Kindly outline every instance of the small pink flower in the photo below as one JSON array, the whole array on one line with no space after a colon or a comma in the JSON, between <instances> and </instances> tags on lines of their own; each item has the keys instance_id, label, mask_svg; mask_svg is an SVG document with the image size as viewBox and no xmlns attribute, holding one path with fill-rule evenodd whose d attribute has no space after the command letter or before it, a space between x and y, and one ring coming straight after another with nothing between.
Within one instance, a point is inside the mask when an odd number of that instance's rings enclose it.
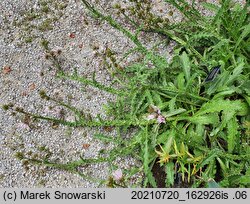
<instances>
[{"instance_id":1,"label":"small pink flower","mask_svg":"<svg viewBox=\"0 0 250 204\"><path fill-rule=\"evenodd\" d=\"M112 173L112 175L114 179L114 180L119 181L123 178L122 170L120 169L118 169Z\"/></svg>"},{"instance_id":2,"label":"small pink flower","mask_svg":"<svg viewBox=\"0 0 250 204\"><path fill-rule=\"evenodd\" d=\"M161 115L158 115L157 120L159 124L164 123L166 122L165 117Z\"/></svg>"},{"instance_id":3,"label":"small pink flower","mask_svg":"<svg viewBox=\"0 0 250 204\"><path fill-rule=\"evenodd\" d=\"M148 111L150 114L147 116L147 120L157 119L157 121L159 124L164 123L166 122L165 117L162 115L160 110L157 106L151 105Z\"/></svg>"},{"instance_id":4,"label":"small pink flower","mask_svg":"<svg viewBox=\"0 0 250 204\"><path fill-rule=\"evenodd\" d=\"M156 118L156 114L152 113L154 114L151 114L147 116L147 120L151 120Z\"/></svg>"}]
</instances>

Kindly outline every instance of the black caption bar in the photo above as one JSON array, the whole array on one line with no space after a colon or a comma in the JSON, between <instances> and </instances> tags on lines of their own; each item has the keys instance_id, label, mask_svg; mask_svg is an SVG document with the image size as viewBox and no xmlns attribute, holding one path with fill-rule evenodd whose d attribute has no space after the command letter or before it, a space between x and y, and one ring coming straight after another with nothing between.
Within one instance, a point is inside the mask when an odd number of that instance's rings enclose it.
<instances>
[{"instance_id":1,"label":"black caption bar","mask_svg":"<svg viewBox=\"0 0 250 204\"><path fill-rule=\"evenodd\" d=\"M157 188L153 189L149 188L139 189L121 189L99 188L94 189L80 188L58 189L41 188L37 189L32 188L28 189L2 188L0 190L0 204L9 203L30 203L39 202L48 204L57 203L61 204L70 202L75 203L101 203L106 204L123 202L134 203L152 203L152 201L155 203L200 203L202 200L202 204L213 202L223 204L232 201L243 203L250 203L250 189L242 189L244 188L236 189L231 188L229 189L222 188L198 189L190 189L186 188L177 189Z\"/></svg>"}]
</instances>

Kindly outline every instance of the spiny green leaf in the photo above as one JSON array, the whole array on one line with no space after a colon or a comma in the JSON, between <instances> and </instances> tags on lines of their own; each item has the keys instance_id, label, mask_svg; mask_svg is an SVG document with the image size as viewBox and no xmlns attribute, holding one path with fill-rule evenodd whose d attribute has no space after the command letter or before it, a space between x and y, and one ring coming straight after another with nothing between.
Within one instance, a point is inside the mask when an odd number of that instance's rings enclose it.
<instances>
[{"instance_id":1,"label":"spiny green leaf","mask_svg":"<svg viewBox=\"0 0 250 204\"><path fill-rule=\"evenodd\" d=\"M170 117L176 115L177 115L186 111L186 109L180 108L175 110L174 110L163 113L161 114L167 118L168 117Z\"/></svg>"},{"instance_id":2,"label":"spiny green leaf","mask_svg":"<svg viewBox=\"0 0 250 204\"><path fill-rule=\"evenodd\" d=\"M242 101L240 100L235 100L233 101L229 100L225 100L222 98L216 98L218 99L213 99L210 101L204 104L201 108L196 114L196 116L202 115L206 113L210 113L219 112L223 110L223 111L227 112L236 113L241 110L244 106Z\"/></svg>"},{"instance_id":3,"label":"spiny green leaf","mask_svg":"<svg viewBox=\"0 0 250 204\"><path fill-rule=\"evenodd\" d=\"M198 165L197 164L197 169L198 169L211 162L214 161L215 158L218 157L221 152L221 150L217 149L212 149L204 158L202 162Z\"/></svg>"},{"instance_id":4,"label":"spiny green leaf","mask_svg":"<svg viewBox=\"0 0 250 204\"><path fill-rule=\"evenodd\" d=\"M242 84L240 88L243 89L250 97L250 80L245 80L243 84Z\"/></svg>"},{"instance_id":5,"label":"spiny green leaf","mask_svg":"<svg viewBox=\"0 0 250 204\"><path fill-rule=\"evenodd\" d=\"M211 47L211 51L208 53L208 57L213 56L217 51L221 50L224 46L228 46L230 42L230 40L228 39L223 39L218 42L218 43Z\"/></svg>"},{"instance_id":6,"label":"spiny green leaf","mask_svg":"<svg viewBox=\"0 0 250 204\"><path fill-rule=\"evenodd\" d=\"M243 71L245 63L241 63L236 67L235 67L233 71L226 82L225 86L226 85L228 85L232 84L241 73Z\"/></svg>"},{"instance_id":7,"label":"spiny green leaf","mask_svg":"<svg viewBox=\"0 0 250 204\"><path fill-rule=\"evenodd\" d=\"M202 2L201 5L205 8L210 10L216 12L218 11L220 7L218 5L211 3L206 2Z\"/></svg>"},{"instance_id":8,"label":"spiny green leaf","mask_svg":"<svg viewBox=\"0 0 250 204\"><path fill-rule=\"evenodd\" d=\"M191 117L180 117L180 119L185 119L193 123L202 125L211 124L217 124L219 122L219 118L217 114L205 114L203 115L195 115Z\"/></svg>"},{"instance_id":9,"label":"spiny green leaf","mask_svg":"<svg viewBox=\"0 0 250 204\"><path fill-rule=\"evenodd\" d=\"M185 89L185 81L184 74L182 71L177 77L177 85L178 89L183 90Z\"/></svg>"},{"instance_id":10,"label":"spiny green leaf","mask_svg":"<svg viewBox=\"0 0 250 204\"><path fill-rule=\"evenodd\" d=\"M228 126L227 124L228 132L227 139L228 145L228 149L229 153L232 153L234 149L237 142L239 142L239 138L236 137L239 137L238 132L238 128L239 128L236 118L232 118L232 119L228 121Z\"/></svg>"},{"instance_id":11,"label":"spiny green leaf","mask_svg":"<svg viewBox=\"0 0 250 204\"><path fill-rule=\"evenodd\" d=\"M154 102L150 91L148 90L146 90L145 92L146 98L147 96L148 101L150 104L154 104Z\"/></svg>"},{"instance_id":12,"label":"spiny green leaf","mask_svg":"<svg viewBox=\"0 0 250 204\"><path fill-rule=\"evenodd\" d=\"M235 86L231 86L227 88L226 88L222 91L221 91L214 96L214 99L219 98L221 98L225 96L231 95L237 91L237 88Z\"/></svg>"},{"instance_id":13,"label":"spiny green leaf","mask_svg":"<svg viewBox=\"0 0 250 204\"><path fill-rule=\"evenodd\" d=\"M224 175L228 172L227 168L223 161L218 157L216 158L219 163L221 168Z\"/></svg>"},{"instance_id":14,"label":"spiny green leaf","mask_svg":"<svg viewBox=\"0 0 250 204\"><path fill-rule=\"evenodd\" d=\"M241 176L240 181L240 183L244 185L248 185L249 187L250 183L250 176Z\"/></svg>"},{"instance_id":15,"label":"spiny green leaf","mask_svg":"<svg viewBox=\"0 0 250 204\"><path fill-rule=\"evenodd\" d=\"M214 34L213 33L203 32L199 32L197 33L192 36L191 36L190 40L191 42L194 41L198 41L204 39L210 39L208 38L212 39L213 36L214 38Z\"/></svg>"},{"instance_id":16,"label":"spiny green leaf","mask_svg":"<svg viewBox=\"0 0 250 204\"><path fill-rule=\"evenodd\" d=\"M171 133L171 135L169 135L166 142L163 147L163 148L166 153L170 153L170 150L171 152L174 137ZM172 131L173 134L175 131Z\"/></svg>"},{"instance_id":17,"label":"spiny green leaf","mask_svg":"<svg viewBox=\"0 0 250 204\"><path fill-rule=\"evenodd\" d=\"M114 142L115 141L114 138L103 134L98 133L100 134L94 134L94 139L98 139L103 141L106 142Z\"/></svg>"},{"instance_id":18,"label":"spiny green leaf","mask_svg":"<svg viewBox=\"0 0 250 204\"><path fill-rule=\"evenodd\" d=\"M175 109L176 97L178 96L174 97L169 101L169 110L172 111Z\"/></svg>"},{"instance_id":19,"label":"spiny green leaf","mask_svg":"<svg viewBox=\"0 0 250 204\"><path fill-rule=\"evenodd\" d=\"M225 71L216 78L212 82L207 84L208 87L209 85L209 87L206 92L208 95L212 95L212 94L217 92L221 92L227 89L226 84L226 83L228 80L230 73L227 71Z\"/></svg>"},{"instance_id":20,"label":"spiny green leaf","mask_svg":"<svg viewBox=\"0 0 250 204\"><path fill-rule=\"evenodd\" d=\"M244 185L247 185L247 187L250 187L250 168L248 168L245 175L240 178L240 183Z\"/></svg>"},{"instance_id":21,"label":"spiny green leaf","mask_svg":"<svg viewBox=\"0 0 250 204\"><path fill-rule=\"evenodd\" d=\"M161 107L163 103L163 102L159 94L158 93L153 91L152 94L153 99L155 103L154 103L157 107Z\"/></svg>"},{"instance_id":22,"label":"spiny green leaf","mask_svg":"<svg viewBox=\"0 0 250 204\"><path fill-rule=\"evenodd\" d=\"M166 177L165 184L166 182L166 187L169 187L174 184L174 175L175 175L174 171L175 173L174 168L174 163L172 162L168 162L165 167Z\"/></svg>"},{"instance_id":23,"label":"spiny green leaf","mask_svg":"<svg viewBox=\"0 0 250 204\"><path fill-rule=\"evenodd\" d=\"M150 162L152 159L152 158L150 159L151 155L150 153L149 140L148 130L147 126L144 130L143 135L144 139L143 144L143 150L142 148L143 154L143 164L144 172L146 176L148 181L153 187L157 187L157 185L150 168Z\"/></svg>"},{"instance_id":24,"label":"spiny green leaf","mask_svg":"<svg viewBox=\"0 0 250 204\"><path fill-rule=\"evenodd\" d=\"M140 97L138 99L138 94L139 94L136 90L133 94L131 101L131 113L129 114L134 115L136 115L139 110L143 104L146 98L147 97L145 93L140 93Z\"/></svg>"},{"instance_id":25,"label":"spiny green leaf","mask_svg":"<svg viewBox=\"0 0 250 204\"><path fill-rule=\"evenodd\" d=\"M243 31L236 43L235 48L236 49L245 37L247 37L250 33L250 24L249 24L245 26L240 29L243 30Z\"/></svg>"},{"instance_id":26,"label":"spiny green leaf","mask_svg":"<svg viewBox=\"0 0 250 204\"><path fill-rule=\"evenodd\" d=\"M181 56L180 57L181 63L182 61L182 66L185 76L187 82L189 81L190 77L190 71L191 67L190 64L189 57L188 57L186 52L183 52Z\"/></svg>"}]
</instances>

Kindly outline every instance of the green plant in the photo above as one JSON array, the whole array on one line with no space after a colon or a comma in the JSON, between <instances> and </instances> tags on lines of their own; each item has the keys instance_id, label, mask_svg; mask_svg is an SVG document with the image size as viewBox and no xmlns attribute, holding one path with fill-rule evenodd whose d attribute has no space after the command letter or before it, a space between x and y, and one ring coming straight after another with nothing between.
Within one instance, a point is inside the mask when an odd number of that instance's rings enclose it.
<instances>
[{"instance_id":1,"label":"green plant","mask_svg":"<svg viewBox=\"0 0 250 204\"><path fill-rule=\"evenodd\" d=\"M186 16L186 21L163 27L145 22L145 27L140 25L134 34L116 21L111 16L103 14L85 0L81 0L87 9L96 17L107 22L112 26L120 31L134 43L136 48L125 54L124 60L128 55L138 52L143 56L142 60L124 67L119 67L110 50L106 53L106 59L110 58L112 63L106 62L115 84L119 84L119 89L115 86L111 87L103 85L96 81L94 74L92 80L79 75L77 71L69 74L63 70L56 56L50 54L48 58L54 62L54 66L58 71L58 77L75 81L96 87L101 90L117 95L117 100L108 104L105 109L109 119L98 118L90 119L75 108L48 95L44 91L40 92L41 97L47 100L51 100L74 113L77 121L71 122L56 118L42 116L27 112L19 108L16 111L38 119L42 119L74 127L85 126L91 127L102 126L115 128L118 134L115 138L102 134L96 135L97 139L114 144L114 148L109 151L100 152L100 157L96 159L80 159L67 164L60 164L44 158L34 160L22 157L34 163L39 163L74 172L84 176L76 168L88 163L107 162L114 168L113 162L119 157L131 156L141 161L142 166L127 170L124 182L128 181L130 176L142 171L144 175L143 187L159 187L160 180L154 174L153 169L157 164L166 178L164 186L169 187L173 186L177 183L194 187L214 186L231 187L249 187L249 161L250 157L249 136L249 129L250 83L249 76L250 64L249 60L250 34L248 6L241 7L229 0L225 0L219 5L203 3L203 6L215 12L214 17L207 17L200 14L193 4L189 4L184 0L179 1L166 0ZM164 34L170 39L176 41L175 55L170 63L152 50L148 50L140 41L138 35L142 30ZM222 72L212 80L206 83L204 81L209 70L219 65ZM124 139L124 134L131 129L135 132L128 138ZM49 53L49 44L44 40L43 46ZM137 7L143 5L142 1L134 1ZM145 16L150 14L138 14L134 15ZM150 8L146 7L148 13L150 12ZM132 24L137 25L131 18ZM128 17L123 9L124 16Z\"/></svg>"}]
</instances>

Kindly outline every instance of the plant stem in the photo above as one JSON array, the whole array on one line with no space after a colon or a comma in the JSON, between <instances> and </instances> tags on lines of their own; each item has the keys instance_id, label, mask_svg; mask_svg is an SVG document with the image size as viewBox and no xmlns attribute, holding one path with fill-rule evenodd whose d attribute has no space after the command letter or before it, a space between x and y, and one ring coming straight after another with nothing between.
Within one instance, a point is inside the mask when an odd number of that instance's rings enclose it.
<instances>
[{"instance_id":1,"label":"plant stem","mask_svg":"<svg viewBox=\"0 0 250 204\"><path fill-rule=\"evenodd\" d=\"M86 7L89 10L97 17L108 22L111 26L119 30L120 31L130 39L139 49L142 53L146 54L148 52L146 48L144 47L136 36L137 35L134 35L128 30L123 27L116 21L110 16L105 16L105 15L101 13L92 6L88 1L84 0L82 0L82 2Z\"/></svg>"}]
</instances>

